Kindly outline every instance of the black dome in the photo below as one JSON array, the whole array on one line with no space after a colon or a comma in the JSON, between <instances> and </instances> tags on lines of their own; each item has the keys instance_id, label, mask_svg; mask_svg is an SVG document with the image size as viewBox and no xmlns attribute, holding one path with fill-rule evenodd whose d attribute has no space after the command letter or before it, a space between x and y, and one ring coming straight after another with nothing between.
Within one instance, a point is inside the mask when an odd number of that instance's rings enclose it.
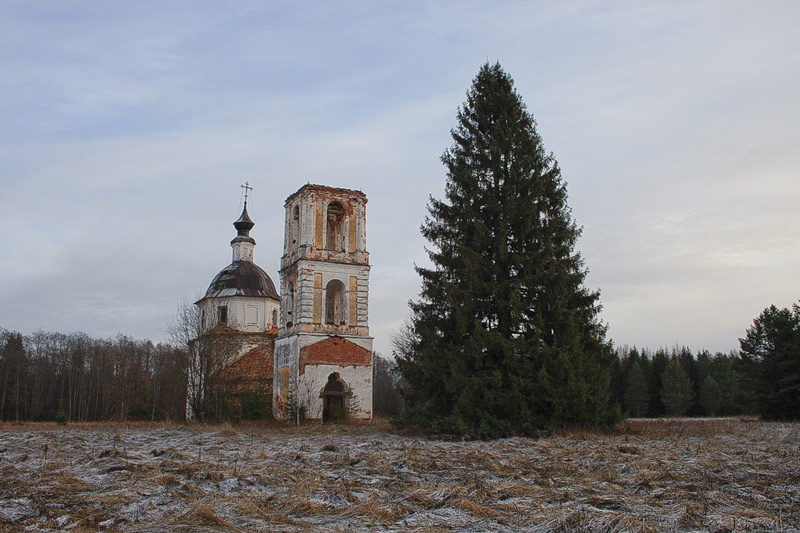
<instances>
[{"instance_id":1,"label":"black dome","mask_svg":"<svg viewBox=\"0 0 800 533\"><path fill-rule=\"evenodd\" d=\"M269 297L278 300L279 296L272 281L265 271L250 261L235 261L221 271L212 281L204 297L247 296Z\"/></svg>"}]
</instances>

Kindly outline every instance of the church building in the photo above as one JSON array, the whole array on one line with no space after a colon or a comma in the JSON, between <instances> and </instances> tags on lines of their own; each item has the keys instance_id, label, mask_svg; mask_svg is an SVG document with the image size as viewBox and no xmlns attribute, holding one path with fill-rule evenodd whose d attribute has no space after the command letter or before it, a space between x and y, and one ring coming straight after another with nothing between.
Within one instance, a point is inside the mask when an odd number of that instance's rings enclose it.
<instances>
[{"instance_id":1,"label":"church building","mask_svg":"<svg viewBox=\"0 0 800 533\"><path fill-rule=\"evenodd\" d=\"M193 341L194 363L189 374L188 418L209 416L215 418L234 415L233 409L240 408L246 400L254 398L270 398L272 394L272 382L274 363L274 346L278 331L280 312L280 298L270 277L253 261L255 241L249 234L255 224L248 216L246 197L242 214L233 224L238 234L231 242L233 261L213 278L204 296L195 303L199 309L199 336Z\"/></svg>"},{"instance_id":2,"label":"church building","mask_svg":"<svg viewBox=\"0 0 800 533\"><path fill-rule=\"evenodd\" d=\"M369 335L368 312L369 255L366 250L366 195L359 191L306 184L285 201L285 237L280 273L280 297L268 275L253 262L254 239L248 234L254 225L247 212L247 193L241 217L234 223L238 235L231 242L234 261L214 278L205 295L196 303L200 311L200 334L194 345L195 350L206 350L201 360L211 362L209 375L217 383L205 393L226 396L218 401L205 401L204 405L241 405L247 395L270 399L273 415L280 419L301 415L307 420L325 421L341 419L368 420L372 418L372 339ZM213 416L225 416L218 406Z\"/></svg>"},{"instance_id":3,"label":"church building","mask_svg":"<svg viewBox=\"0 0 800 533\"><path fill-rule=\"evenodd\" d=\"M276 417L285 417L288 399L305 408L305 417L312 420L345 418L369 420L372 415L372 366L373 338L369 336L368 315L369 255L366 250L366 195L359 191L307 184L285 201L285 227L284 252L281 262L281 326L275 346L274 400L273 407Z\"/></svg>"}]
</instances>

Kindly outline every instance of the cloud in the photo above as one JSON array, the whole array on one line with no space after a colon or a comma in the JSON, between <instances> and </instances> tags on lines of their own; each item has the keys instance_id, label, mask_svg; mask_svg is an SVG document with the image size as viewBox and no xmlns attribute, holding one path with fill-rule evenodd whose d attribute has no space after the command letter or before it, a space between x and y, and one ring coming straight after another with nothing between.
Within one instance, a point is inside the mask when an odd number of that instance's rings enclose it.
<instances>
[{"instance_id":1,"label":"cloud","mask_svg":"<svg viewBox=\"0 0 800 533\"><path fill-rule=\"evenodd\" d=\"M159 340L178 301L202 290L230 259L231 224L240 210L239 184L248 180L255 188L251 202L257 262L276 280L283 240L283 200L307 181L362 189L368 196L368 245L373 262L370 317L377 349L389 354L388 335L408 313L406 303L419 291L413 262L426 261L419 229L429 195L442 197L445 175L438 157L451 142L448 134L469 84L483 61L501 61L536 118L546 146L561 163L576 221L585 227L579 246L589 269L588 286L599 289L615 342L648 346L678 343L728 351L756 315L769 304L790 305L800 293L796 276L800 154L800 48L796 32L800 15L790 1L765 5L657 2L639 6L586 2L552 5L519 1L495 4L442 2L390 5L356 2L285 5L244 2L222 5L187 2L159 6L84 2L66 4L4 3L0 9L6 28L0 36L0 189L0 326L26 331L82 329L93 335L119 331Z\"/></svg>"}]
</instances>

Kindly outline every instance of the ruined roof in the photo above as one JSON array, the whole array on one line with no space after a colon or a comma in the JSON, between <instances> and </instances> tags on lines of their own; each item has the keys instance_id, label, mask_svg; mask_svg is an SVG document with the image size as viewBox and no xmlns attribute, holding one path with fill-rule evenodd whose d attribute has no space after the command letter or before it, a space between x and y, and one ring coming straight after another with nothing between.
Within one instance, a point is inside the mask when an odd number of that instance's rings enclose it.
<instances>
[{"instance_id":1,"label":"ruined roof","mask_svg":"<svg viewBox=\"0 0 800 533\"><path fill-rule=\"evenodd\" d=\"M348 189L308 183L289 196L285 201L285 205L287 205L296 197L307 192L314 193L320 193L347 198L357 198L365 203L367 202L366 194L359 190Z\"/></svg>"},{"instance_id":2,"label":"ruined roof","mask_svg":"<svg viewBox=\"0 0 800 533\"><path fill-rule=\"evenodd\" d=\"M250 261L235 261L218 273L209 286L204 298L235 296L246 296L267 297L279 300L279 296L272 281L265 271Z\"/></svg>"}]
</instances>

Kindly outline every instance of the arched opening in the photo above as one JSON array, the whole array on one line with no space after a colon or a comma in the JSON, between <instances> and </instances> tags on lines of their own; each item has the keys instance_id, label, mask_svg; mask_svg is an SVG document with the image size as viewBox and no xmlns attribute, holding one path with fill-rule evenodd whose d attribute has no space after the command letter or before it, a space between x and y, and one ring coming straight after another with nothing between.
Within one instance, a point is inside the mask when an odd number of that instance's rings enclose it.
<instances>
[{"instance_id":1,"label":"arched opening","mask_svg":"<svg viewBox=\"0 0 800 533\"><path fill-rule=\"evenodd\" d=\"M331 280L326 287L326 306L325 310L326 324L338 326L345 324L345 301L344 296L345 288L343 283L339 280Z\"/></svg>"},{"instance_id":2,"label":"arched opening","mask_svg":"<svg viewBox=\"0 0 800 533\"><path fill-rule=\"evenodd\" d=\"M344 381L342 381L338 372L334 372L329 375L326 384L321 393L323 400L323 422L341 420L347 418L347 405L346 398L350 396L350 391Z\"/></svg>"},{"instance_id":3,"label":"arched opening","mask_svg":"<svg viewBox=\"0 0 800 533\"><path fill-rule=\"evenodd\" d=\"M345 211L342 205L337 202L333 202L328 205L327 212L327 223L326 250L344 251L344 241L342 228L343 226Z\"/></svg>"}]
</instances>

